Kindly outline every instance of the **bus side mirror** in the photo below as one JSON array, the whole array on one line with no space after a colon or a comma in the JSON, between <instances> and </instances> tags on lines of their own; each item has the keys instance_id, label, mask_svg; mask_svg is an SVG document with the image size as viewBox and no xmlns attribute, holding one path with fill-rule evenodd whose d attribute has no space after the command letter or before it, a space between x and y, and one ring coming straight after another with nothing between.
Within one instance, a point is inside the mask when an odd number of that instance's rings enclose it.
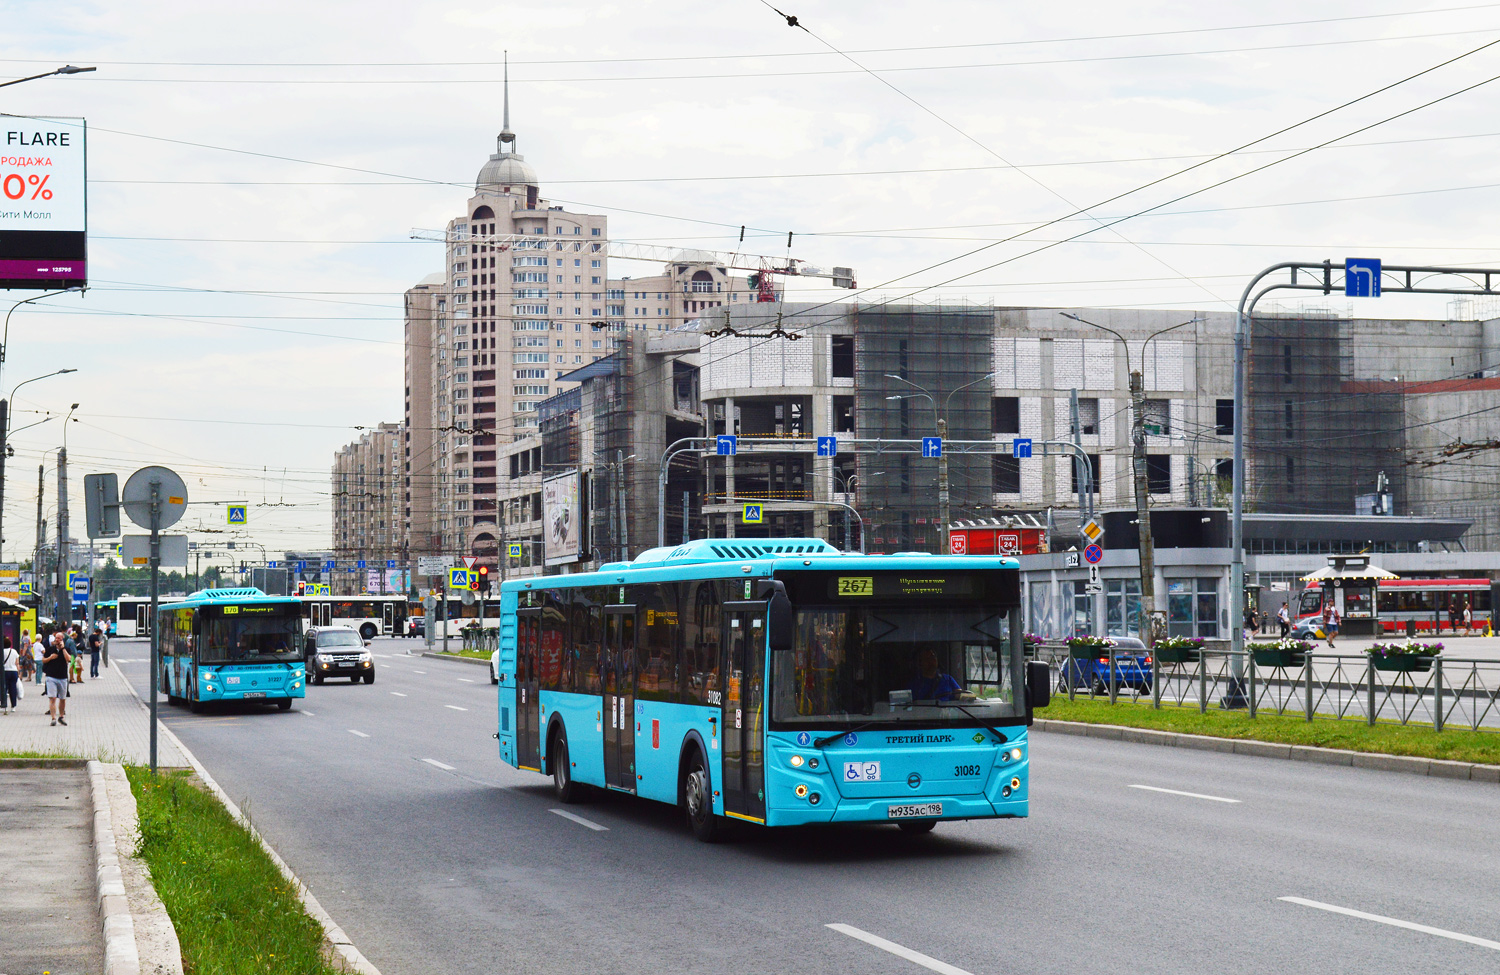
<instances>
[{"instance_id":1,"label":"bus side mirror","mask_svg":"<svg viewBox=\"0 0 1500 975\"><path fill-rule=\"evenodd\" d=\"M770 597L768 608L768 647L771 652L789 651L793 645L794 628L793 607L784 591L778 590Z\"/></svg>"},{"instance_id":2,"label":"bus side mirror","mask_svg":"<svg viewBox=\"0 0 1500 975\"><path fill-rule=\"evenodd\" d=\"M1026 667L1026 687L1028 718L1032 710L1046 707L1050 704L1051 690L1051 675L1049 663L1043 661L1028 661Z\"/></svg>"},{"instance_id":3,"label":"bus side mirror","mask_svg":"<svg viewBox=\"0 0 1500 975\"><path fill-rule=\"evenodd\" d=\"M195 615L192 620L191 631L193 635L199 635L201 632L201 619Z\"/></svg>"}]
</instances>

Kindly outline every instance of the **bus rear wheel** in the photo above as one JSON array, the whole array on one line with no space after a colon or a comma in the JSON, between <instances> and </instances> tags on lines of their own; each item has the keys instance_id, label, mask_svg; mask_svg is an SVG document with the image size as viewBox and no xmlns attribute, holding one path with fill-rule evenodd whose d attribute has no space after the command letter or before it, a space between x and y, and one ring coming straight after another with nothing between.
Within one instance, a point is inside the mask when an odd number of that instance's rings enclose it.
<instances>
[{"instance_id":1,"label":"bus rear wheel","mask_svg":"<svg viewBox=\"0 0 1500 975\"><path fill-rule=\"evenodd\" d=\"M571 804L581 801L584 787L572 780L569 750L565 731L559 728L549 749L551 760L555 795L562 803Z\"/></svg>"},{"instance_id":2,"label":"bus rear wheel","mask_svg":"<svg viewBox=\"0 0 1500 975\"><path fill-rule=\"evenodd\" d=\"M700 753L694 748L682 786L682 803L690 826L698 840L708 843L720 842L725 837L726 827L724 820L713 813L711 782L706 765Z\"/></svg>"},{"instance_id":3,"label":"bus rear wheel","mask_svg":"<svg viewBox=\"0 0 1500 975\"><path fill-rule=\"evenodd\" d=\"M377 628L372 623L366 623L361 626L360 633L363 640L373 640L377 634Z\"/></svg>"}]
</instances>

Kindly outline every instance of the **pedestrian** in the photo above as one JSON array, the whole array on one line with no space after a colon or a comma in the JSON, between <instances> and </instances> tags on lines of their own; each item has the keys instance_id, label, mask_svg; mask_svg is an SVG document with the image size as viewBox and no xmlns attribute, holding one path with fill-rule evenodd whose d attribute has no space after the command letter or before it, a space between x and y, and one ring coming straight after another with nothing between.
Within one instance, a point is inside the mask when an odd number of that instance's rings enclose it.
<instances>
[{"instance_id":1,"label":"pedestrian","mask_svg":"<svg viewBox=\"0 0 1500 975\"><path fill-rule=\"evenodd\" d=\"M32 670L30 631L23 629L19 646L16 653L19 667L19 680L23 683L30 679Z\"/></svg>"},{"instance_id":2,"label":"pedestrian","mask_svg":"<svg viewBox=\"0 0 1500 975\"><path fill-rule=\"evenodd\" d=\"M43 669L46 680L46 695L49 701L48 713L52 720L51 725L55 726L60 723L65 726L66 699L68 692L68 670L70 659L63 634L59 632L54 635L53 643L43 658Z\"/></svg>"},{"instance_id":3,"label":"pedestrian","mask_svg":"<svg viewBox=\"0 0 1500 975\"><path fill-rule=\"evenodd\" d=\"M19 673L18 654L12 644L11 638L5 637L0 652L0 714L9 715L11 711L19 707Z\"/></svg>"},{"instance_id":4,"label":"pedestrian","mask_svg":"<svg viewBox=\"0 0 1500 975\"><path fill-rule=\"evenodd\" d=\"M1459 608L1457 602L1449 603L1448 611L1449 627L1451 633L1457 635L1459 615Z\"/></svg>"},{"instance_id":5,"label":"pedestrian","mask_svg":"<svg viewBox=\"0 0 1500 975\"><path fill-rule=\"evenodd\" d=\"M96 623L89 635L87 643L90 660L90 679L97 679L99 675L100 656L103 643L103 638L100 625Z\"/></svg>"},{"instance_id":6,"label":"pedestrian","mask_svg":"<svg viewBox=\"0 0 1500 975\"><path fill-rule=\"evenodd\" d=\"M1337 608L1330 599L1324 611L1324 628L1327 638L1329 648L1335 648L1334 640L1338 633L1341 617Z\"/></svg>"},{"instance_id":7,"label":"pedestrian","mask_svg":"<svg viewBox=\"0 0 1500 975\"><path fill-rule=\"evenodd\" d=\"M66 648L70 656L69 683L83 683L83 652L84 648L81 631L76 624L69 628L66 638Z\"/></svg>"},{"instance_id":8,"label":"pedestrian","mask_svg":"<svg viewBox=\"0 0 1500 975\"><path fill-rule=\"evenodd\" d=\"M1287 608L1287 604L1283 603L1279 608L1277 612L1277 619L1280 631L1280 639L1287 639L1290 631L1290 616Z\"/></svg>"},{"instance_id":9,"label":"pedestrian","mask_svg":"<svg viewBox=\"0 0 1500 975\"><path fill-rule=\"evenodd\" d=\"M1460 620L1464 631L1463 636L1470 636L1472 628L1472 611L1466 600L1462 607Z\"/></svg>"},{"instance_id":10,"label":"pedestrian","mask_svg":"<svg viewBox=\"0 0 1500 975\"><path fill-rule=\"evenodd\" d=\"M34 682L38 685L42 685L44 677L42 663L46 648L43 631L39 628L32 642L32 653Z\"/></svg>"}]
</instances>

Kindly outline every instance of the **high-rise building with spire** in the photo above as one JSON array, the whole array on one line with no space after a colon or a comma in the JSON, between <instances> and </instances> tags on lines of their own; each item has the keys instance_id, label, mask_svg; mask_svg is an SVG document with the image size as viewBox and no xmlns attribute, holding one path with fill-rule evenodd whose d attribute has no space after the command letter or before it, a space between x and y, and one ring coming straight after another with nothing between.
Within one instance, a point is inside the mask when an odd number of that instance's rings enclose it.
<instances>
[{"instance_id":1,"label":"high-rise building with spire","mask_svg":"<svg viewBox=\"0 0 1500 975\"><path fill-rule=\"evenodd\" d=\"M426 280L408 292L406 320L407 367L404 463L404 513L412 554L476 554L493 566L497 554L495 445L536 431L536 404L559 391L559 377L611 351L609 332L591 327L591 323L606 320L608 296L607 217L572 213L541 198L538 176L517 149L517 136L511 128L507 68L502 125L495 151L482 166L464 212L447 223L441 288Z\"/></svg>"}]
</instances>

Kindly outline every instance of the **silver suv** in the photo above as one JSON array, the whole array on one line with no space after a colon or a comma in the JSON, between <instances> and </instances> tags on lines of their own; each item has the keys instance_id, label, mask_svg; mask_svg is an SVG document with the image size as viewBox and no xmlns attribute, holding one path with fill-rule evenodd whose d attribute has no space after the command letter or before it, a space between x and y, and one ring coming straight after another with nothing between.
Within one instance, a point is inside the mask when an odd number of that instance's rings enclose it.
<instances>
[{"instance_id":1,"label":"silver suv","mask_svg":"<svg viewBox=\"0 0 1500 975\"><path fill-rule=\"evenodd\" d=\"M346 677L356 683L362 680L367 684L373 684L375 679L373 659L369 649L371 641L364 641L352 627L344 626L310 628L306 635L304 650L307 679L309 683L322 684L328 677Z\"/></svg>"}]
</instances>

